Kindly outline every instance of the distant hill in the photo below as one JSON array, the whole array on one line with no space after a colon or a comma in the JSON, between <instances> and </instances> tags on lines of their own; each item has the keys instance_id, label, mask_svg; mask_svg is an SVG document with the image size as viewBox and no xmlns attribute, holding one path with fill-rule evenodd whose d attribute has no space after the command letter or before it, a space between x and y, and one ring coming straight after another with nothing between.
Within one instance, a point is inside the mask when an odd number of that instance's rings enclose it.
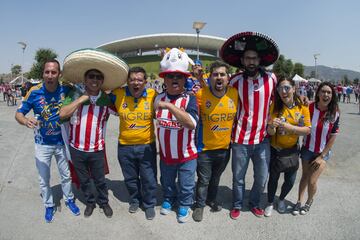
<instances>
[{"instance_id":1,"label":"distant hill","mask_svg":"<svg viewBox=\"0 0 360 240\"><path fill-rule=\"evenodd\" d=\"M336 82L342 80L344 75L347 75L348 79L351 81L355 79L356 78L360 79L360 72L350 70L335 68L333 68L321 65L317 65L317 78L321 80L326 80ZM312 71L316 71L314 66L304 66L304 73L305 77L310 76Z\"/></svg>"}]
</instances>

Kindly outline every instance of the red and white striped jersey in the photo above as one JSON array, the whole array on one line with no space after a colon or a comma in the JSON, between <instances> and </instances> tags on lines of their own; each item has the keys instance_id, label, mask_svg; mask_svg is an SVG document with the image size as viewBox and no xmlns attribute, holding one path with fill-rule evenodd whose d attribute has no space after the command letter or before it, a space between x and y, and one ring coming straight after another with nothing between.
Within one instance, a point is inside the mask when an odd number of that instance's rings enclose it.
<instances>
[{"instance_id":1,"label":"red and white striped jersey","mask_svg":"<svg viewBox=\"0 0 360 240\"><path fill-rule=\"evenodd\" d=\"M237 116L232 135L232 140L234 143L251 145L261 143L264 139L266 135L266 126L268 121L270 105L277 80L275 74L268 72L262 72L258 78L254 79L244 76L244 74L240 74L236 75L231 79L230 84L238 90L239 98Z\"/></svg>"},{"instance_id":2,"label":"red and white striped jersey","mask_svg":"<svg viewBox=\"0 0 360 240\"><path fill-rule=\"evenodd\" d=\"M77 114L75 122L70 121L70 131L69 144L74 148L81 151L88 152L93 152L100 151L104 149L105 141L106 127L106 123L109 117L109 107L105 106L99 106L92 104L80 106L75 114Z\"/></svg>"},{"instance_id":3,"label":"red and white striped jersey","mask_svg":"<svg viewBox=\"0 0 360 240\"><path fill-rule=\"evenodd\" d=\"M195 144L195 129L191 130L182 126L171 112L167 109L156 109L157 133L160 150L160 159L164 161L168 164L176 164L185 162L197 158L197 148ZM175 98L164 93L162 93L155 98L155 106L158 101L164 101L172 103L179 108L184 109L188 113L194 124L196 126L199 118L198 115L198 109L195 96L190 96L186 94L179 96Z\"/></svg>"},{"instance_id":4,"label":"red and white striped jersey","mask_svg":"<svg viewBox=\"0 0 360 240\"><path fill-rule=\"evenodd\" d=\"M339 112L337 112L334 120L330 121L323 121L326 111L321 111L317 108L314 102L309 105L312 129L311 127L311 133L304 138L304 146L310 151L317 153L321 153L324 149L331 135L336 135L339 131L339 120L340 116Z\"/></svg>"}]
</instances>

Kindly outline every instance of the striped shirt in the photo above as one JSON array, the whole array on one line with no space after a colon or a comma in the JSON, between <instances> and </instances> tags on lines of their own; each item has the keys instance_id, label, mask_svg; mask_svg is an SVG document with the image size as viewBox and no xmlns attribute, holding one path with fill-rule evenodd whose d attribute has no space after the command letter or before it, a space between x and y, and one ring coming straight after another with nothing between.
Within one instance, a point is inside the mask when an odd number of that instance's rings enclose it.
<instances>
[{"instance_id":1,"label":"striped shirt","mask_svg":"<svg viewBox=\"0 0 360 240\"><path fill-rule=\"evenodd\" d=\"M167 109L156 109L157 131L158 140L160 148L160 159L164 161L168 164L177 164L192 160L197 158L197 149L195 143L195 129L192 130L185 127L180 124L172 113ZM172 96L162 93L155 98L155 104L159 101L164 101L172 103L177 107L186 110L195 126L199 120L198 113L198 109L195 96L190 96L186 94L177 96Z\"/></svg>"},{"instance_id":2,"label":"striped shirt","mask_svg":"<svg viewBox=\"0 0 360 240\"><path fill-rule=\"evenodd\" d=\"M104 150L105 144L106 124L111 110L109 106L110 106L110 101L105 93L100 93L95 103L86 102L78 108L70 119L70 129L69 144L74 148L80 151L89 152L95 152L99 151ZM74 100L73 97L67 97L64 102L64 105L67 105Z\"/></svg>"},{"instance_id":3,"label":"striped shirt","mask_svg":"<svg viewBox=\"0 0 360 240\"><path fill-rule=\"evenodd\" d=\"M262 143L266 135L266 127L269 116L269 108L277 80L275 74L268 72L262 72L258 78L252 79L241 74L236 75L231 79L230 84L238 90L239 98L237 117L232 135L232 139L234 143L250 145Z\"/></svg>"},{"instance_id":4,"label":"striped shirt","mask_svg":"<svg viewBox=\"0 0 360 240\"><path fill-rule=\"evenodd\" d=\"M326 111L321 111L316 107L314 102L309 105L311 120L312 129L311 127L311 133L304 138L304 146L310 151L317 153L321 153L324 149L329 139L332 135L336 135L339 131L339 119L340 117L339 112L337 112L333 121L323 121Z\"/></svg>"}]
</instances>

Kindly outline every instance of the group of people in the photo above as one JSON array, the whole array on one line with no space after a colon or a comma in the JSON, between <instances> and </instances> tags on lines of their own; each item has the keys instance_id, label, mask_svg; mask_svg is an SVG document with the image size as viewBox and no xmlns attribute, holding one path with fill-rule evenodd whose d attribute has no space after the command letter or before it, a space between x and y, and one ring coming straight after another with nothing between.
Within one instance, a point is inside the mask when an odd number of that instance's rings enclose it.
<instances>
[{"instance_id":1,"label":"group of people","mask_svg":"<svg viewBox=\"0 0 360 240\"><path fill-rule=\"evenodd\" d=\"M317 189L317 181L324 169L339 129L339 110L334 86L328 82L320 83L315 95L315 101L309 104L296 95L294 80L276 76L264 69L278 60L279 52L276 43L265 35L254 32L243 32L235 35L227 40L222 47L220 53L222 60L211 63L208 81L200 77L198 89L190 94L185 86L190 74L187 69L189 64L196 65L184 52L175 48L166 53L160 64L161 68L160 77L164 79L164 92L159 94L146 86L147 75L143 67L134 67L127 71L126 86L105 93L102 89L113 75L109 74L109 68L99 65L83 64L88 67L73 66L73 71L79 73L74 81L81 80L86 88L82 91L59 84L60 65L55 59L45 63L43 76L44 82L31 89L16 113L16 119L19 123L35 130L35 159L40 178L41 193L45 207L45 221L52 222L55 210L49 183L51 158L55 155L60 174L65 203L74 215L80 214L71 189L71 179L64 141L69 143L70 158L86 202L84 216L89 217L98 203L107 217L111 217L113 212L109 204L105 175L108 170L105 148L106 122L111 114L119 115L118 159L129 196L129 213L135 213L142 207L148 220L155 218L157 182L157 153L155 139L159 140L160 178L163 195L160 214L166 215L176 209L178 222L183 223L189 220L193 206L192 218L198 222L203 220L204 207L208 205L215 212L223 210L217 195L220 179L230 159L233 177L231 219L237 219L245 205L245 176L251 159L254 170L254 179L249 198L250 211L258 217L271 215L275 206L275 195L280 174L284 173L285 178L277 204L277 210L283 214L287 209L285 198L293 187L299 165L299 154L302 160L302 175L297 203L292 208L292 214L305 214L309 211ZM261 204L261 196L268 181L268 203L265 208ZM230 79L229 65L244 69ZM91 190L91 178L93 178L98 195L97 200ZM76 74L65 74L70 67L64 63L64 78L71 78ZM113 70L112 74L126 71L122 68ZM25 117L32 108L35 116ZM304 203L304 194L307 189L309 198ZM299 136L304 136L303 145L299 143Z\"/></svg>"},{"instance_id":2,"label":"group of people","mask_svg":"<svg viewBox=\"0 0 360 240\"><path fill-rule=\"evenodd\" d=\"M335 89L336 89L336 93L338 97L338 102L341 102L341 98L343 103L351 103L351 94L354 94L355 96L355 103L359 102L358 101L359 96L360 92L360 84L354 86L352 85L345 86L347 85L338 84Z\"/></svg>"}]
</instances>

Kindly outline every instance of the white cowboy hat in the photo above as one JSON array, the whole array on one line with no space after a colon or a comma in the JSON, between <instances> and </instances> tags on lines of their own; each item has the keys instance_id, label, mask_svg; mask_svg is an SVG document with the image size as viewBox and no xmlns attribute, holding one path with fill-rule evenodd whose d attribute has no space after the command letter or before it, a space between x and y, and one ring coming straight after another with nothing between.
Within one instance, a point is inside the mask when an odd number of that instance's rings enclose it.
<instances>
[{"instance_id":1,"label":"white cowboy hat","mask_svg":"<svg viewBox=\"0 0 360 240\"><path fill-rule=\"evenodd\" d=\"M78 83L82 83L84 80L84 75L88 70L92 69L96 69L103 73L104 77L104 82L102 86L102 90L111 90L121 86L126 83L129 67L123 60L114 55L109 53L102 50L94 49L81 49L71 53L64 59L63 70L63 76L64 80L75 84Z\"/></svg>"}]
</instances>

